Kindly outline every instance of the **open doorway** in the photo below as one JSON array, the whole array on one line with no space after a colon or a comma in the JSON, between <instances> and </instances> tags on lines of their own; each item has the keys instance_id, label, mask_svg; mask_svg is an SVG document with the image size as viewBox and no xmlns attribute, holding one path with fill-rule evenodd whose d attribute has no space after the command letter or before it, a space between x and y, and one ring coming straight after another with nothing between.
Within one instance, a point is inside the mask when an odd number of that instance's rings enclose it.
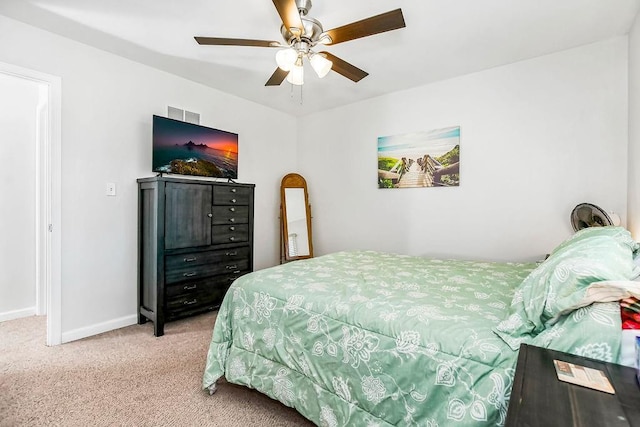
<instances>
[{"instance_id":1,"label":"open doorway","mask_svg":"<svg viewBox=\"0 0 640 427\"><path fill-rule=\"evenodd\" d=\"M0 212L0 220L3 237L0 248L6 266L0 276L0 321L37 314L47 316L47 345L61 344L61 227L60 222L61 200L60 182L61 164L61 131L61 85L60 78L0 62L0 85L3 95L0 101L0 138L3 142L0 152L3 162L0 184L5 202Z\"/></svg>"}]
</instances>

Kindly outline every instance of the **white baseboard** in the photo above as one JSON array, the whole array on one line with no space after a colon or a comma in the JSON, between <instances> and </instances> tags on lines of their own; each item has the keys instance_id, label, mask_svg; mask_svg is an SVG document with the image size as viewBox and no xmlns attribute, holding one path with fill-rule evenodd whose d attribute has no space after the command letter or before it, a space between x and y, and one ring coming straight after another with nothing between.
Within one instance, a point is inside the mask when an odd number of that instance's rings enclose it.
<instances>
[{"instance_id":1,"label":"white baseboard","mask_svg":"<svg viewBox=\"0 0 640 427\"><path fill-rule=\"evenodd\" d=\"M65 343L81 339L102 333L128 326L137 324L137 315L131 315L92 325L65 332L62 332L62 343Z\"/></svg>"},{"instance_id":2,"label":"white baseboard","mask_svg":"<svg viewBox=\"0 0 640 427\"><path fill-rule=\"evenodd\" d=\"M17 319L24 317L32 316L36 315L36 306L23 309L11 311L0 313L0 322Z\"/></svg>"}]
</instances>

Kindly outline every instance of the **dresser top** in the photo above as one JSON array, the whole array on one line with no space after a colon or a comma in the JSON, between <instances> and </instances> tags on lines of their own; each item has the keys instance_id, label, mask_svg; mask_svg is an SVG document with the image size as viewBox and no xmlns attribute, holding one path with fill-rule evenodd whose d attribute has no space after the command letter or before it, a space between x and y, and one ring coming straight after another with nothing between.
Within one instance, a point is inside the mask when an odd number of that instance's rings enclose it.
<instances>
[{"instance_id":1,"label":"dresser top","mask_svg":"<svg viewBox=\"0 0 640 427\"><path fill-rule=\"evenodd\" d=\"M222 185L255 187L255 184L245 183L239 183L227 180L228 181L224 181L219 179L213 178L200 177L170 176L162 175L164 176L155 176L151 177L139 178L137 179L137 183L159 182L193 183Z\"/></svg>"}]
</instances>

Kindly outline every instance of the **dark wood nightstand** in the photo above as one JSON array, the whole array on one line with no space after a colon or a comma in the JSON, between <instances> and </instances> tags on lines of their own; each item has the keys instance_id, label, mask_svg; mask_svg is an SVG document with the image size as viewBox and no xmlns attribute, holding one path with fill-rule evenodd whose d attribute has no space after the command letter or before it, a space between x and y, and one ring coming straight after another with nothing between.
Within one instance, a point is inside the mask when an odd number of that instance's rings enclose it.
<instances>
[{"instance_id":1,"label":"dark wood nightstand","mask_svg":"<svg viewBox=\"0 0 640 427\"><path fill-rule=\"evenodd\" d=\"M520 426L604 426L608 427L625 426L640 426L640 390L636 378L636 371L632 368L523 344L520 349L505 427ZM615 390L615 395L571 384L558 380L553 361L555 359L600 370L605 373Z\"/></svg>"}]
</instances>

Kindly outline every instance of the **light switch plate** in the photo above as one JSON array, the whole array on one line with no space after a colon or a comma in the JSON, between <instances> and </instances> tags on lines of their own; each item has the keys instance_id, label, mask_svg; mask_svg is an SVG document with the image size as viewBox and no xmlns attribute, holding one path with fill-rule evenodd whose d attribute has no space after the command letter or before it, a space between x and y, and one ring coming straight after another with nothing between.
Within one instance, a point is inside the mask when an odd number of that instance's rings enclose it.
<instances>
[{"instance_id":1,"label":"light switch plate","mask_svg":"<svg viewBox=\"0 0 640 427\"><path fill-rule=\"evenodd\" d=\"M106 186L106 195L109 196L116 196L116 184L114 183L107 183Z\"/></svg>"}]
</instances>

